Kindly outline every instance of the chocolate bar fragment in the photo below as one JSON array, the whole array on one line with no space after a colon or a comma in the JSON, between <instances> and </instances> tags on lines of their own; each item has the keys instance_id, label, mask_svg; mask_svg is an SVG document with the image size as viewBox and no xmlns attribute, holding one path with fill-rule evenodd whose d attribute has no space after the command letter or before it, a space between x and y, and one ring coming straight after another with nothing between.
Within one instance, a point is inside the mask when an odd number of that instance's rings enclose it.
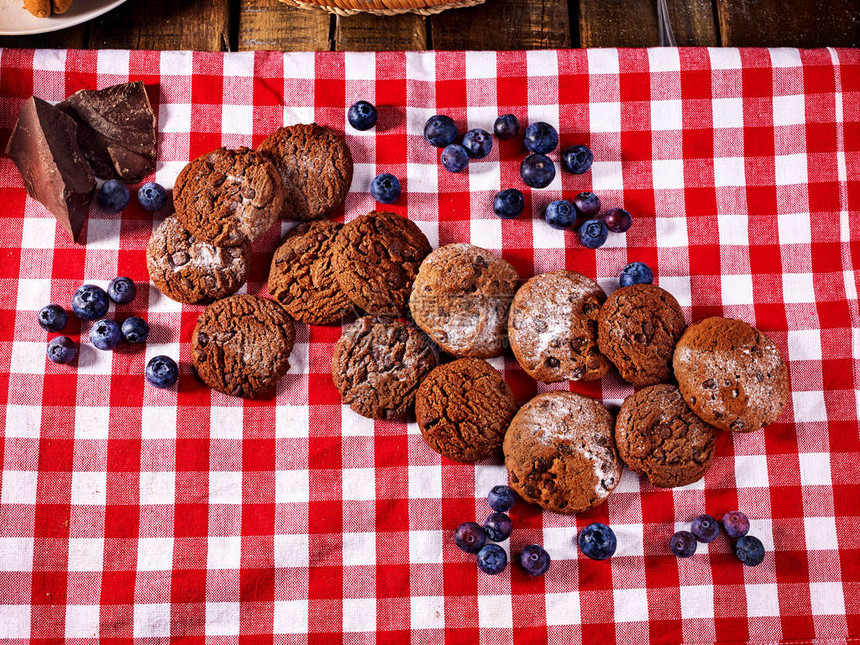
<instances>
[{"instance_id":1,"label":"chocolate bar fragment","mask_svg":"<svg viewBox=\"0 0 860 645\"><path fill-rule=\"evenodd\" d=\"M43 204L56 218L76 242L87 215L96 184L93 173L78 144L76 123L54 106L36 97L32 97L24 103L5 151L13 160L22 176L28 194Z\"/></svg>"}]
</instances>

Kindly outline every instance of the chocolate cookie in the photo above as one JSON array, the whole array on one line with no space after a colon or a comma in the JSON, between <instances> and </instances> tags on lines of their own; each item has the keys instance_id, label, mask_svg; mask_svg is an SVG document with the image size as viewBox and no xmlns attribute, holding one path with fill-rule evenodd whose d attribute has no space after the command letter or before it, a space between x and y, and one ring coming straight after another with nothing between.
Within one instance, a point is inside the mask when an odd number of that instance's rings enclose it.
<instances>
[{"instance_id":1,"label":"chocolate cookie","mask_svg":"<svg viewBox=\"0 0 860 645\"><path fill-rule=\"evenodd\" d=\"M182 226L176 216L169 216L153 232L147 247L147 266L150 278L157 289L173 300L189 304L207 303L233 294L245 283L251 259L250 245L246 242L238 246L226 247L215 246L198 240Z\"/></svg>"},{"instance_id":2,"label":"chocolate cookie","mask_svg":"<svg viewBox=\"0 0 860 645\"><path fill-rule=\"evenodd\" d=\"M394 213L374 211L358 217L345 225L338 233L335 239L332 254L332 265L341 289L356 305L369 313L405 315L410 292L420 265L431 249L429 242L421 230L411 221Z\"/></svg>"},{"instance_id":3,"label":"chocolate cookie","mask_svg":"<svg viewBox=\"0 0 860 645\"><path fill-rule=\"evenodd\" d=\"M200 379L210 387L226 394L246 398L255 398L271 390L289 368L289 358L295 339L294 323L280 305L273 300L251 295L235 295L212 303L200 316L191 338L191 348L194 368Z\"/></svg>"},{"instance_id":4,"label":"chocolate cookie","mask_svg":"<svg viewBox=\"0 0 860 645\"><path fill-rule=\"evenodd\" d=\"M422 382L416 394L416 414L418 425L426 442L435 451L455 461L473 463L491 456L500 450L506 430L517 409L516 401L511 390L497 370L484 360L473 358L464 358L436 367Z\"/></svg>"},{"instance_id":5,"label":"chocolate cookie","mask_svg":"<svg viewBox=\"0 0 860 645\"><path fill-rule=\"evenodd\" d=\"M669 292L650 284L638 284L616 290L607 300L601 309L598 318L598 345L600 350L617 368L622 378L636 386L645 386L670 381L672 377L672 358L675 345L685 329L685 320L678 302Z\"/></svg>"},{"instance_id":6,"label":"chocolate cookie","mask_svg":"<svg viewBox=\"0 0 860 645\"><path fill-rule=\"evenodd\" d=\"M285 219L310 220L323 218L344 202L352 181L353 165L351 153L344 139L330 128L313 124L297 124L280 128L263 141L258 150L269 156L275 163L286 187L286 195L284 215Z\"/></svg>"},{"instance_id":7,"label":"chocolate cookie","mask_svg":"<svg viewBox=\"0 0 860 645\"><path fill-rule=\"evenodd\" d=\"M420 267L410 297L409 306L415 321L444 351L455 356L485 358L502 355L506 344L506 330L509 307L520 280L518 273L510 264L485 249L463 243L442 246L428 255Z\"/></svg>"},{"instance_id":8,"label":"chocolate cookie","mask_svg":"<svg viewBox=\"0 0 860 645\"><path fill-rule=\"evenodd\" d=\"M612 417L601 403L583 395L565 391L553 391L536 396L519 410L512 421L505 436L503 447L510 484L524 499L553 512L571 514L582 512L603 502L620 480L622 466L614 446Z\"/></svg>"},{"instance_id":9,"label":"chocolate cookie","mask_svg":"<svg viewBox=\"0 0 860 645\"><path fill-rule=\"evenodd\" d=\"M688 327L676 346L673 362L681 393L692 410L705 421L718 428L740 432L750 432L772 423L780 416L789 399L789 386L787 368L775 343L764 333L742 321L712 316Z\"/></svg>"},{"instance_id":10,"label":"chocolate cookie","mask_svg":"<svg viewBox=\"0 0 860 645\"><path fill-rule=\"evenodd\" d=\"M240 245L246 240L252 242L268 231L279 218L284 204L284 185L274 165L266 157L244 147L233 150L221 148L201 156L186 165L177 177L173 191L173 197L177 218L198 239L217 245Z\"/></svg>"},{"instance_id":11,"label":"chocolate cookie","mask_svg":"<svg viewBox=\"0 0 860 645\"><path fill-rule=\"evenodd\" d=\"M333 379L343 401L360 415L377 419L401 419L407 416L414 404L416 390L423 379L438 363L427 338L414 326L392 319L382 317L364 316L349 326L335 345L332 362Z\"/></svg>"},{"instance_id":12,"label":"chocolate cookie","mask_svg":"<svg viewBox=\"0 0 860 645\"><path fill-rule=\"evenodd\" d=\"M567 380L589 381L599 379L608 371L610 363L597 349L597 320L601 305L606 301L606 295L597 283L582 274L563 270L538 275L527 281L519 290L514 298L508 324L508 334L512 350L519 363L532 378L546 383Z\"/></svg>"},{"instance_id":13,"label":"chocolate cookie","mask_svg":"<svg viewBox=\"0 0 860 645\"><path fill-rule=\"evenodd\" d=\"M615 439L620 458L633 471L647 476L653 486L668 488L687 485L701 479L709 468L714 456L715 440L715 429L700 419L686 404L676 386L666 383L647 387L626 398L621 407L615 424Z\"/></svg>"},{"instance_id":14,"label":"chocolate cookie","mask_svg":"<svg viewBox=\"0 0 860 645\"><path fill-rule=\"evenodd\" d=\"M274 254L268 280L268 290L284 307L294 319L307 324L322 325L341 322L352 308L352 303L340 288L332 267L332 249L335 236L343 225L327 220L301 224L290 232Z\"/></svg>"}]
</instances>

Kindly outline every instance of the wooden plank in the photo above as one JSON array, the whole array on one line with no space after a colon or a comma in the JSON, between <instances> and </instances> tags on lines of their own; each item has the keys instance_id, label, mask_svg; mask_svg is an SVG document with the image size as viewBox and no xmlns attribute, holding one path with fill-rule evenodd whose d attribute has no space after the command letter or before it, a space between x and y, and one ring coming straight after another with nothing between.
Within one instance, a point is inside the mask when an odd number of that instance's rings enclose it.
<instances>
[{"instance_id":1,"label":"wooden plank","mask_svg":"<svg viewBox=\"0 0 860 645\"><path fill-rule=\"evenodd\" d=\"M406 14L391 16L382 16L367 14L358 14L346 17L337 16L334 41L334 49L338 51L386 51L409 50L426 50L428 45L426 18L415 14Z\"/></svg>"},{"instance_id":2,"label":"wooden plank","mask_svg":"<svg viewBox=\"0 0 860 645\"><path fill-rule=\"evenodd\" d=\"M580 22L580 38L583 47L646 47L659 45L656 0L579 0ZM679 46L715 46L720 43L711 0L667 0L672 29Z\"/></svg>"},{"instance_id":3,"label":"wooden plank","mask_svg":"<svg viewBox=\"0 0 860 645\"><path fill-rule=\"evenodd\" d=\"M430 18L432 45L434 49L448 50L461 49L477 50L481 49L492 50L564 48L572 47L568 0L487 0L484 4L473 7L446 11Z\"/></svg>"},{"instance_id":4,"label":"wooden plank","mask_svg":"<svg viewBox=\"0 0 860 645\"><path fill-rule=\"evenodd\" d=\"M306 10L288 6L278 0L241 0L239 9L238 40L238 50L320 51L330 49L329 34L333 17L326 12Z\"/></svg>"},{"instance_id":5,"label":"wooden plank","mask_svg":"<svg viewBox=\"0 0 860 645\"><path fill-rule=\"evenodd\" d=\"M88 40L88 24L82 24L55 32L26 36L8 36L0 37L0 47L7 48L86 48Z\"/></svg>"},{"instance_id":6,"label":"wooden plank","mask_svg":"<svg viewBox=\"0 0 860 645\"><path fill-rule=\"evenodd\" d=\"M855 0L772 0L716 0L723 45L729 46L781 46L804 47L839 46L851 47L860 45L860 2Z\"/></svg>"},{"instance_id":7,"label":"wooden plank","mask_svg":"<svg viewBox=\"0 0 860 645\"><path fill-rule=\"evenodd\" d=\"M713 5L711 0L667 0L670 21L678 46L720 46L719 32Z\"/></svg>"}]
</instances>

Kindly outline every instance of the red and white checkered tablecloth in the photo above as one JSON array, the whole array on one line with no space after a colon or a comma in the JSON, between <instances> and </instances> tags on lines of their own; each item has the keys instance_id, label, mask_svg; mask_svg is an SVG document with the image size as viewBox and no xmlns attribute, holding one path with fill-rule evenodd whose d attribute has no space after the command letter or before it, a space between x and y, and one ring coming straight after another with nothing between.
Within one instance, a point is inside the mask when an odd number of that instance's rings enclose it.
<instances>
[{"instance_id":1,"label":"red and white checkered tablecloth","mask_svg":"<svg viewBox=\"0 0 860 645\"><path fill-rule=\"evenodd\" d=\"M84 338L76 368L45 361L46 334L36 325L36 311L47 302L67 303L77 286L125 274L146 285L145 246L155 222L134 203L119 217L93 209L77 247L42 206L28 197L10 159L0 161L0 643L57 641L263 643L638 643L837 642L860 638L860 315L857 298L860 232L860 50L654 49L507 52L345 53L232 53L1 50L0 55L0 129L4 146L22 101L32 94L57 102L75 91L141 78L149 85L158 115L159 163L153 179L169 186L187 160L219 146L256 145L277 126L314 120L344 130L356 162L352 192L337 217L349 220L375 206L366 190L373 175L388 170L402 179L405 195L393 209L417 222L434 246L466 241L500 252L524 277L565 267L594 277L609 291L627 261L645 260L680 302L689 322L714 314L742 318L770 334L789 364L792 396L778 424L750 435L719 433L715 464L701 483L659 491L628 471L606 504L574 518L551 514L521 503L514 508L510 552L532 542L545 545L554 560L547 576L532 580L514 565L498 576L483 575L449 537L458 523L487 516L486 492L507 477L500 461L465 466L442 459L425 445L414 423L371 422L341 405L329 373L330 356L341 329L299 325L291 369L270 400L248 402L209 391L190 372L189 338L201 307L181 306L144 285L135 302L111 315L142 314L154 328L146 348L99 352L86 341L87 328L70 315L71 336ZM421 135L425 118L439 111L453 116L462 128L489 127L500 112L560 125L562 144L588 143L596 158L590 174L558 174L548 189L526 191L527 215L507 222L493 216L490 197L501 188L519 186L520 141L497 142L490 156L458 176L446 173ZM573 233L552 230L538 215L548 201L594 189L607 205L622 205L635 215L634 227L594 252L578 245ZM744 569L723 536L684 561L668 552L668 537L703 511L718 517L735 507L745 511L769 552L762 566ZM590 562L575 549L576 531L594 521L610 523L619 538L618 552L609 562ZM154 390L142 378L147 358L164 352L180 361L179 390ZM278 230L256 243L248 292L262 294ZM346 107L359 98L381 106L378 126L363 134L346 125ZM633 390L613 374L596 383L568 386L616 405ZM509 357L494 360L522 402L542 390Z\"/></svg>"}]
</instances>

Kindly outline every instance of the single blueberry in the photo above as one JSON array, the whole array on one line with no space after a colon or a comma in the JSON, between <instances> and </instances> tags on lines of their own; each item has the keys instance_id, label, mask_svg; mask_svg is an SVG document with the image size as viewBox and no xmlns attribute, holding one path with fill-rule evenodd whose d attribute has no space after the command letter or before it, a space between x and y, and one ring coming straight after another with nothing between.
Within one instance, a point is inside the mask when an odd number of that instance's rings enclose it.
<instances>
[{"instance_id":1,"label":"single blueberry","mask_svg":"<svg viewBox=\"0 0 860 645\"><path fill-rule=\"evenodd\" d=\"M526 185L533 188L543 188L549 185L555 177L556 173L554 164L549 158L542 154L531 154L522 161L520 171L521 177Z\"/></svg>"},{"instance_id":2,"label":"single blueberry","mask_svg":"<svg viewBox=\"0 0 860 645\"><path fill-rule=\"evenodd\" d=\"M485 130L479 128L468 131L464 136L462 143L470 157L477 159L484 158L490 154L493 145L492 136Z\"/></svg>"},{"instance_id":3,"label":"single blueberry","mask_svg":"<svg viewBox=\"0 0 860 645\"><path fill-rule=\"evenodd\" d=\"M430 144L436 147L442 148L454 142L458 135L458 130L456 124L452 118L446 115L434 115L429 118L426 123L424 129L424 137Z\"/></svg>"},{"instance_id":4,"label":"single blueberry","mask_svg":"<svg viewBox=\"0 0 860 645\"><path fill-rule=\"evenodd\" d=\"M493 207L494 213L499 217L507 219L515 218L523 212L524 206L524 198L523 194L520 190L511 188L501 191L494 196Z\"/></svg>"},{"instance_id":5,"label":"single blueberry","mask_svg":"<svg viewBox=\"0 0 860 645\"><path fill-rule=\"evenodd\" d=\"M147 340L150 330L148 323L140 317L132 316L123 321L121 328L122 334L126 341L133 343L143 343Z\"/></svg>"},{"instance_id":6,"label":"single blueberry","mask_svg":"<svg viewBox=\"0 0 860 645\"><path fill-rule=\"evenodd\" d=\"M531 544L524 547L520 554L520 564L530 576L539 576L544 574L549 569L551 561L550 557L546 550L540 546L535 544Z\"/></svg>"},{"instance_id":7,"label":"single blueberry","mask_svg":"<svg viewBox=\"0 0 860 645\"><path fill-rule=\"evenodd\" d=\"M67 322L67 313L62 307L56 304L49 304L42 308L38 314L38 323L43 330L50 332L57 332L63 329Z\"/></svg>"},{"instance_id":8,"label":"single blueberry","mask_svg":"<svg viewBox=\"0 0 860 645\"><path fill-rule=\"evenodd\" d=\"M691 532L699 542L710 543L719 535L719 524L711 515L703 514L693 519L691 526Z\"/></svg>"},{"instance_id":9,"label":"single blueberry","mask_svg":"<svg viewBox=\"0 0 860 645\"><path fill-rule=\"evenodd\" d=\"M750 523L748 517L743 513L739 511L732 511L723 515L722 522L726 534L731 538L740 538L746 535L750 529Z\"/></svg>"},{"instance_id":10,"label":"single blueberry","mask_svg":"<svg viewBox=\"0 0 860 645\"><path fill-rule=\"evenodd\" d=\"M525 129L524 142L526 148L535 153L542 154L547 154L556 148L559 140L558 133L555 127L545 122L537 122L531 124Z\"/></svg>"},{"instance_id":11,"label":"single blueberry","mask_svg":"<svg viewBox=\"0 0 860 645\"><path fill-rule=\"evenodd\" d=\"M90 284L85 284L77 289L71 300L71 307L73 311L80 319L93 320L103 317L107 312L109 307L109 298L106 292L98 286Z\"/></svg>"},{"instance_id":12,"label":"single blueberry","mask_svg":"<svg viewBox=\"0 0 860 645\"><path fill-rule=\"evenodd\" d=\"M516 116L512 114L500 115L495 121L494 126L494 133L500 140L504 140L512 138L516 135L519 130L520 125Z\"/></svg>"},{"instance_id":13,"label":"single blueberry","mask_svg":"<svg viewBox=\"0 0 860 645\"><path fill-rule=\"evenodd\" d=\"M672 537L670 541L670 549L677 557L684 558L692 556L696 552L697 546L697 541L694 535L688 531L677 531Z\"/></svg>"},{"instance_id":14,"label":"single blueberry","mask_svg":"<svg viewBox=\"0 0 860 645\"><path fill-rule=\"evenodd\" d=\"M139 188L137 195L138 201L141 207L145 210L153 212L159 211L166 206L168 198L167 192L165 188L156 182L148 182Z\"/></svg>"},{"instance_id":15,"label":"single blueberry","mask_svg":"<svg viewBox=\"0 0 860 645\"><path fill-rule=\"evenodd\" d=\"M578 538L578 544L584 555L592 559L601 561L609 558L615 553L617 546L617 539L613 530L609 527L601 523L592 523L581 531Z\"/></svg>"},{"instance_id":16,"label":"single blueberry","mask_svg":"<svg viewBox=\"0 0 860 645\"><path fill-rule=\"evenodd\" d=\"M365 131L371 129L377 122L378 118L378 114L374 105L365 100L361 100L354 103L348 110L348 121L353 128L360 131Z\"/></svg>"},{"instance_id":17,"label":"single blueberry","mask_svg":"<svg viewBox=\"0 0 860 645\"><path fill-rule=\"evenodd\" d=\"M493 512L488 517L484 524L484 530L488 538L495 542L500 542L506 540L511 534L513 530L513 524L511 519L506 513L498 512Z\"/></svg>"},{"instance_id":18,"label":"single blueberry","mask_svg":"<svg viewBox=\"0 0 860 645\"><path fill-rule=\"evenodd\" d=\"M589 248L594 249L601 247L605 243L608 236L608 229L603 221L596 219L591 219L583 223L578 230L578 234L581 244Z\"/></svg>"},{"instance_id":19,"label":"single blueberry","mask_svg":"<svg viewBox=\"0 0 860 645\"><path fill-rule=\"evenodd\" d=\"M109 298L118 304L125 304L133 301L136 296L136 285L129 277L118 277L111 280L108 285L107 292Z\"/></svg>"},{"instance_id":20,"label":"single blueberry","mask_svg":"<svg viewBox=\"0 0 860 645\"><path fill-rule=\"evenodd\" d=\"M77 354L77 349L72 340L66 336L61 336L51 339L48 344L46 352L48 359L57 364L67 364L72 362L75 358Z\"/></svg>"},{"instance_id":21,"label":"single blueberry","mask_svg":"<svg viewBox=\"0 0 860 645\"><path fill-rule=\"evenodd\" d=\"M565 199L552 201L546 208L544 218L551 227L561 230L570 228L574 223L577 217L576 212L572 204Z\"/></svg>"},{"instance_id":22,"label":"single blueberry","mask_svg":"<svg viewBox=\"0 0 860 645\"><path fill-rule=\"evenodd\" d=\"M459 525L454 534L454 540L456 545L462 550L468 553L477 553L484 545L486 541L486 535L484 529L477 522L466 522Z\"/></svg>"},{"instance_id":23,"label":"single blueberry","mask_svg":"<svg viewBox=\"0 0 860 645\"><path fill-rule=\"evenodd\" d=\"M593 161L593 153L586 145L574 145L565 149L562 154L562 168L566 171L573 174L583 174L591 168Z\"/></svg>"},{"instance_id":24,"label":"single blueberry","mask_svg":"<svg viewBox=\"0 0 860 645\"><path fill-rule=\"evenodd\" d=\"M652 270L645 264L641 262L633 262L626 265L622 270L619 277L619 282L621 287L625 287L637 284L652 284L654 278Z\"/></svg>"},{"instance_id":25,"label":"single blueberry","mask_svg":"<svg viewBox=\"0 0 860 645\"><path fill-rule=\"evenodd\" d=\"M487 544L481 548L477 555L477 563L480 569L486 573L492 575L500 574L507 566L507 555L504 549L496 544Z\"/></svg>"},{"instance_id":26,"label":"single blueberry","mask_svg":"<svg viewBox=\"0 0 860 645\"><path fill-rule=\"evenodd\" d=\"M145 374L146 380L152 385L157 388L163 389L168 388L175 384L178 378L178 366L172 358L163 355L159 355L151 358L146 367Z\"/></svg>"},{"instance_id":27,"label":"single blueberry","mask_svg":"<svg viewBox=\"0 0 860 645\"><path fill-rule=\"evenodd\" d=\"M735 553L739 560L748 566L756 566L762 562L764 558L765 552L763 544L758 538L750 535L746 535L739 538L735 545Z\"/></svg>"},{"instance_id":28,"label":"single blueberry","mask_svg":"<svg viewBox=\"0 0 860 645\"><path fill-rule=\"evenodd\" d=\"M601 201L597 195L592 192L581 192L576 196L572 202L581 216L586 218L595 217L599 213L601 206Z\"/></svg>"},{"instance_id":29,"label":"single blueberry","mask_svg":"<svg viewBox=\"0 0 860 645\"><path fill-rule=\"evenodd\" d=\"M447 170L452 173L459 173L467 168L469 161L469 156L467 150L461 145L453 143L445 147L441 154L441 164Z\"/></svg>"},{"instance_id":30,"label":"single blueberry","mask_svg":"<svg viewBox=\"0 0 860 645\"><path fill-rule=\"evenodd\" d=\"M515 504L515 495L513 489L506 485L497 485L492 488L488 495L488 502L490 507L493 511L505 513L509 511Z\"/></svg>"},{"instance_id":31,"label":"single blueberry","mask_svg":"<svg viewBox=\"0 0 860 645\"><path fill-rule=\"evenodd\" d=\"M119 213L127 206L130 200L130 192L127 186L123 183L117 180L112 179L103 183L98 192L97 197L97 201L100 207L110 213Z\"/></svg>"},{"instance_id":32,"label":"single blueberry","mask_svg":"<svg viewBox=\"0 0 860 645\"><path fill-rule=\"evenodd\" d=\"M122 333L120 327L114 320L103 319L96 322L90 330L89 337L92 344L98 349L107 351L115 349L122 339Z\"/></svg>"},{"instance_id":33,"label":"single blueberry","mask_svg":"<svg viewBox=\"0 0 860 645\"><path fill-rule=\"evenodd\" d=\"M394 203L399 199L401 192L401 187L400 182L397 177L389 173L381 173L374 178L371 183L370 192L376 201L383 204L390 204Z\"/></svg>"},{"instance_id":34,"label":"single blueberry","mask_svg":"<svg viewBox=\"0 0 860 645\"><path fill-rule=\"evenodd\" d=\"M599 216L606 223L607 227L611 232L618 233L624 233L632 226L633 220L629 212L620 208L614 207L607 210Z\"/></svg>"}]
</instances>

